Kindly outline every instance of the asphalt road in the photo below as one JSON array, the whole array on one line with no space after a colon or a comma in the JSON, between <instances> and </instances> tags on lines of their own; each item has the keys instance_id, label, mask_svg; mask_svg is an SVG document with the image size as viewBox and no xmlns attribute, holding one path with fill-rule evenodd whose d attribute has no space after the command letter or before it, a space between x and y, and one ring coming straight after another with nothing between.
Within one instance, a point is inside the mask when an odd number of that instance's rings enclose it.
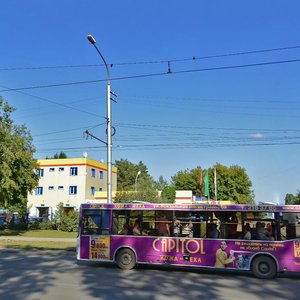
<instances>
[{"instance_id":1,"label":"asphalt road","mask_svg":"<svg viewBox=\"0 0 300 300\"><path fill-rule=\"evenodd\" d=\"M172 269L148 267L141 267L128 271L124 271L110 265L100 265L88 263L77 263L74 252L59 251L23 250L14 250L0 249L0 299L49 300L57 300L70 299L75 300L94 299L121 300L125 299L160 300L173 299L177 300L208 299L245 299L249 300L256 299L299 299L300 275L282 275L278 278L271 280L262 280L254 278L251 274L245 274L217 271Z\"/></svg>"}]
</instances>

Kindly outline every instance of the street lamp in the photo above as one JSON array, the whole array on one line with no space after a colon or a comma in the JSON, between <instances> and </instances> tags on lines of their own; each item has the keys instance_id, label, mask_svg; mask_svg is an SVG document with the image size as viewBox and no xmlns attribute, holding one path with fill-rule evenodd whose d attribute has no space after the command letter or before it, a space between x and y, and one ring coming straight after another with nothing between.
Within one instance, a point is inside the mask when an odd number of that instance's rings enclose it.
<instances>
[{"instance_id":1,"label":"street lamp","mask_svg":"<svg viewBox=\"0 0 300 300\"><path fill-rule=\"evenodd\" d=\"M135 192L137 192L137 181L138 177L141 173L141 171L138 171L135 179Z\"/></svg>"},{"instance_id":2,"label":"street lamp","mask_svg":"<svg viewBox=\"0 0 300 300\"><path fill-rule=\"evenodd\" d=\"M110 93L111 95L110 78L110 74L108 66L103 56L99 50L96 45L96 41L92 35L88 35L87 37L90 43L93 45L103 61L105 65L107 73L107 203L112 203L112 155L111 130L112 126L111 125L111 98Z\"/></svg>"}]
</instances>

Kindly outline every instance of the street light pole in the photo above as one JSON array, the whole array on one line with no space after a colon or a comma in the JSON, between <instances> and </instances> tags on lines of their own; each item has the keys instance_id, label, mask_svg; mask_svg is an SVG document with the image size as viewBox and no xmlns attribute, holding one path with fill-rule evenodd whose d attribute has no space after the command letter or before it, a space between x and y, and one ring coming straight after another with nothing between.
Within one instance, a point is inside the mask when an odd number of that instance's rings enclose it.
<instances>
[{"instance_id":1,"label":"street light pole","mask_svg":"<svg viewBox=\"0 0 300 300\"><path fill-rule=\"evenodd\" d=\"M138 177L141 173L141 171L139 170L136 176L135 181L135 192L137 192L137 181Z\"/></svg>"},{"instance_id":2,"label":"street light pole","mask_svg":"<svg viewBox=\"0 0 300 300\"><path fill-rule=\"evenodd\" d=\"M111 130L112 126L111 125L111 95L110 74L107 62L106 61L100 51L96 45L96 41L92 35L88 35L87 37L90 43L93 45L103 61L105 65L107 73L107 203L112 203L112 155Z\"/></svg>"}]
</instances>

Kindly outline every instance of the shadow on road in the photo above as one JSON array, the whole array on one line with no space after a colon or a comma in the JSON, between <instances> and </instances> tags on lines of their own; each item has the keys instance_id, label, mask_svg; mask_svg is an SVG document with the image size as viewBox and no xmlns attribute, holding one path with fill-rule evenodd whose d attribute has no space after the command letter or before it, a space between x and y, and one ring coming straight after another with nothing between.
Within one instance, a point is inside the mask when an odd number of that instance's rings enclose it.
<instances>
[{"instance_id":1,"label":"shadow on road","mask_svg":"<svg viewBox=\"0 0 300 300\"><path fill-rule=\"evenodd\" d=\"M103 299L107 300L128 299L155 299L159 300L164 299L239 299L242 294L244 299L262 299L266 298L279 299L294 299L298 293L299 275L281 275L277 278L272 280L262 280L255 278L250 273L245 273L190 269L174 268L170 269L160 266L140 266L135 269L127 271L121 270L111 264L77 263L74 252L59 251L9 250L3 248L0 252L0 299L27 299L29 294L31 299L52 299L40 297L59 287L65 291L65 299Z\"/></svg>"}]
</instances>

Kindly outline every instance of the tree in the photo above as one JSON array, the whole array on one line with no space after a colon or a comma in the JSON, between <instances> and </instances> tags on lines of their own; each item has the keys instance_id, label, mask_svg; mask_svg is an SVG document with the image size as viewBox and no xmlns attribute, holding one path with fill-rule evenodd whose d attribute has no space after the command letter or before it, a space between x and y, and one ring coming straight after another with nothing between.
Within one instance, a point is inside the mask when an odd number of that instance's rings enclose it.
<instances>
[{"instance_id":1,"label":"tree","mask_svg":"<svg viewBox=\"0 0 300 300\"><path fill-rule=\"evenodd\" d=\"M288 205L300 205L300 191L298 190L296 194L297 195L290 194L286 194L285 199L285 204Z\"/></svg>"},{"instance_id":2,"label":"tree","mask_svg":"<svg viewBox=\"0 0 300 300\"><path fill-rule=\"evenodd\" d=\"M217 198L221 200L231 200L238 204L254 204L254 194L252 189L252 183L244 168L235 165L230 167L222 166L221 164L217 163L215 167L209 170L210 174L210 186L214 187L214 170L216 167L217 181ZM214 189L212 187L211 194L214 199L215 195Z\"/></svg>"},{"instance_id":3,"label":"tree","mask_svg":"<svg viewBox=\"0 0 300 300\"><path fill-rule=\"evenodd\" d=\"M66 153L61 151L60 153L56 153L53 157L53 158L46 157L46 159L63 159L67 158L67 154Z\"/></svg>"},{"instance_id":4,"label":"tree","mask_svg":"<svg viewBox=\"0 0 300 300\"><path fill-rule=\"evenodd\" d=\"M146 166L141 160L138 164L134 164L126 159L122 159L120 160L116 160L115 162L115 166L116 166L118 170L117 177L117 190L120 191L134 191L136 182L137 182L137 187L141 187L140 186L142 182L147 183L151 186L155 183L154 182L153 178L149 175L148 170ZM140 172L140 174L137 178L138 172Z\"/></svg>"},{"instance_id":5,"label":"tree","mask_svg":"<svg viewBox=\"0 0 300 300\"><path fill-rule=\"evenodd\" d=\"M132 202L133 200L137 200L151 202L158 202L157 197L157 192L155 186L155 182L148 172L148 168L141 160L138 164L134 164L126 159L115 160L115 165L118 169L117 178L117 187L116 202Z\"/></svg>"},{"instance_id":6,"label":"tree","mask_svg":"<svg viewBox=\"0 0 300 300\"><path fill-rule=\"evenodd\" d=\"M167 185L168 187L168 184L167 180L164 179L163 176L160 176L158 180L158 181L155 182L155 188L160 191L162 191Z\"/></svg>"},{"instance_id":7,"label":"tree","mask_svg":"<svg viewBox=\"0 0 300 300\"><path fill-rule=\"evenodd\" d=\"M195 195L200 196L200 174L202 171L201 167L195 167L197 168L191 170L187 169L186 170L177 172L178 173L171 177L172 183L176 190L192 190L194 196Z\"/></svg>"},{"instance_id":8,"label":"tree","mask_svg":"<svg viewBox=\"0 0 300 300\"><path fill-rule=\"evenodd\" d=\"M176 190L174 186L172 186L168 185L170 186L165 186L162 191L161 196L161 202L164 203L173 203L175 202L176 194Z\"/></svg>"},{"instance_id":9,"label":"tree","mask_svg":"<svg viewBox=\"0 0 300 300\"><path fill-rule=\"evenodd\" d=\"M35 173L36 161L33 156L35 149L32 143L32 138L30 133L27 129L25 125L16 125L11 118L11 114L15 109L6 102L5 103L0 96L0 206L24 214L27 208L27 193L32 191L38 185L38 177Z\"/></svg>"},{"instance_id":10,"label":"tree","mask_svg":"<svg viewBox=\"0 0 300 300\"><path fill-rule=\"evenodd\" d=\"M216 169L217 196L217 200L230 200L236 203L242 203L249 204L254 203L254 195L252 189L251 191L252 184L245 170L238 166L225 167L218 163L214 167L208 169L209 185L209 199L216 199L214 181L214 169ZM203 170L199 166L194 169L190 170L180 171L172 177L172 182L177 190L193 190L193 195L200 196L200 174Z\"/></svg>"}]
</instances>

